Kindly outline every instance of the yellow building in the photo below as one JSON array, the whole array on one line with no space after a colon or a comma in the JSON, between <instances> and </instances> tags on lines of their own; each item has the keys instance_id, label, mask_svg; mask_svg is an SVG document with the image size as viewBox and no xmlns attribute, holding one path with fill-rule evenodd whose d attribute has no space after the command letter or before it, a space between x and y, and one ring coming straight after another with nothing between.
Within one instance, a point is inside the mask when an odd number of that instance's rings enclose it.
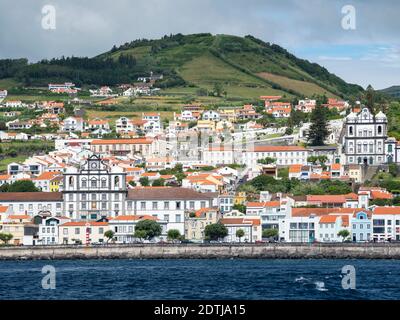
<instances>
[{"instance_id":1,"label":"yellow building","mask_svg":"<svg viewBox=\"0 0 400 320\"><path fill-rule=\"evenodd\" d=\"M234 204L237 205L241 205L245 203L246 199L246 192L237 192L235 195L234 200Z\"/></svg>"},{"instance_id":2,"label":"yellow building","mask_svg":"<svg viewBox=\"0 0 400 320\"><path fill-rule=\"evenodd\" d=\"M224 109L220 111L220 118L224 120L226 120L232 122L236 122L237 118L237 111L234 109Z\"/></svg>"},{"instance_id":3,"label":"yellow building","mask_svg":"<svg viewBox=\"0 0 400 320\"><path fill-rule=\"evenodd\" d=\"M211 208L203 208L195 212L190 213L186 213L185 222L185 239L192 241L198 242L202 242L205 237L204 230L207 225L216 223L219 219L220 215L217 209Z\"/></svg>"},{"instance_id":4,"label":"yellow building","mask_svg":"<svg viewBox=\"0 0 400 320\"><path fill-rule=\"evenodd\" d=\"M63 177L60 175L55 177L50 180L50 184L49 189L50 187L50 192L59 192L60 190L60 186L63 180Z\"/></svg>"},{"instance_id":5,"label":"yellow building","mask_svg":"<svg viewBox=\"0 0 400 320\"><path fill-rule=\"evenodd\" d=\"M9 244L20 245L24 244L24 238L26 226L31 223L31 217L28 215L8 215L5 219L0 222L0 233L4 233L11 234L12 238Z\"/></svg>"},{"instance_id":6,"label":"yellow building","mask_svg":"<svg viewBox=\"0 0 400 320\"><path fill-rule=\"evenodd\" d=\"M210 120L198 120L197 124L197 128L200 130L209 130L213 131L215 129L215 125L214 121Z\"/></svg>"}]
</instances>

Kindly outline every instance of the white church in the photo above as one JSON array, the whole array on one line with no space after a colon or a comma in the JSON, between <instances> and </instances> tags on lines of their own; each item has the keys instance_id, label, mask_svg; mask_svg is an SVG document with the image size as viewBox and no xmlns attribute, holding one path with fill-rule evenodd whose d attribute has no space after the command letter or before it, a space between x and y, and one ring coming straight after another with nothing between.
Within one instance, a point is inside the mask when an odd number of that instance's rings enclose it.
<instances>
[{"instance_id":1,"label":"white church","mask_svg":"<svg viewBox=\"0 0 400 320\"><path fill-rule=\"evenodd\" d=\"M345 119L344 126L344 133L342 137L342 148L345 164L382 165L380 164L400 163L400 147L395 138L387 137L388 123L386 115L381 111L374 116L366 106L358 113L351 112Z\"/></svg>"}]
</instances>

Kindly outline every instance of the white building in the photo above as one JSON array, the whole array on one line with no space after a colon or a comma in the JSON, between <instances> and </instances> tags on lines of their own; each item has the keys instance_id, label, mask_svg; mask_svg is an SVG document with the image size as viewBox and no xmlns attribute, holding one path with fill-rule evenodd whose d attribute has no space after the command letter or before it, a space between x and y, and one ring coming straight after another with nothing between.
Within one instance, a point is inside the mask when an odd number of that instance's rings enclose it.
<instances>
[{"instance_id":1,"label":"white building","mask_svg":"<svg viewBox=\"0 0 400 320\"><path fill-rule=\"evenodd\" d=\"M372 220L373 229L372 232L374 241L389 241L393 240L400 241L400 207L377 207L373 209Z\"/></svg>"},{"instance_id":2,"label":"white building","mask_svg":"<svg viewBox=\"0 0 400 320\"><path fill-rule=\"evenodd\" d=\"M42 219L42 223L39 225L38 236L38 243L42 245L57 245L59 242L59 225L63 224L69 221L69 219L65 217L47 217L49 218Z\"/></svg>"},{"instance_id":3,"label":"white building","mask_svg":"<svg viewBox=\"0 0 400 320\"><path fill-rule=\"evenodd\" d=\"M69 117L65 119L64 118L63 124L61 130L67 132L72 132L76 131L80 132L84 131L84 121L82 118L78 117Z\"/></svg>"},{"instance_id":4,"label":"white building","mask_svg":"<svg viewBox=\"0 0 400 320\"><path fill-rule=\"evenodd\" d=\"M219 121L220 119L220 114L217 112L213 110L209 110L202 113L202 119L205 120Z\"/></svg>"},{"instance_id":5,"label":"white building","mask_svg":"<svg viewBox=\"0 0 400 320\"><path fill-rule=\"evenodd\" d=\"M160 224L162 229L161 236L154 239L155 241L163 239L166 239L167 235L167 222L158 220L157 218L149 215L122 215L124 216L119 216L109 220L109 227L114 233L114 239L115 243L124 243L122 244L135 242L139 240L134 237L135 228L138 222L144 220L153 220Z\"/></svg>"},{"instance_id":6,"label":"white building","mask_svg":"<svg viewBox=\"0 0 400 320\"><path fill-rule=\"evenodd\" d=\"M262 229L260 219L260 217L254 216L248 216L244 214L237 211L233 211L230 213L224 214L224 216L219 222L223 224L228 230L228 235L222 240L225 242L248 242L253 243L262 240ZM238 230L243 230L244 236L240 238L236 235Z\"/></svg>"},{"instance_id":7,"label":"white building","mask_svg":"<svg viewBox=\"0 0 400 320\"><path fill-rule=\"evenodd\" d=\"M167 222L167 230L174 229L178 229L183 236L184 233L184 224L185 212L196 211L202 208L209 208L214 206L216 196L212 194L199 193L190 189L171 187L138 187L129 190L126 202L127 207L126 211L128 215L151 215L159 220Z\"/></svg>"},{"instance_id":8,"label":"white building","mask_svg":"<svg viewBox=\"0 0 400 320\"><path fill-rule=\"evenodd\" d=\"M368 108L363 108L360 113L350 113L346 118L344 127L343 150L346 164L354 164L377 165L384 163L400 162L400 148L398 148L396 140L387 136L387 118L381 111L374 116Z\"/></svg>"},{"instance_id":9,"label":"white building","mask_svg":"<svg viewBox=\"0 0 400 320\"><path fill-rule=\"evenodd\" d=\"M111 169L98 156L93 155L78 169L74 167L68 168L64 175L63 192L66 214L69 218L87 220L97 220L102 217L114 217L125 213L126 185L126 175L121 167L112 167Z\"/></svg>"},{"instance_id":10,"label":"white building","mask_svg":"<svg viewBox=\"0 0 400 320\"><path fill-rule=\"evenodd\" d=\"M51 212L51 214L55 216L59 216L64 213L63 202L63 198L61 193L57 192L5 192L0 194L0 205L4 206L8 206L14 213L19 214L23 213L28 215L32 217L42 211L46 211Z\"/></svg>"}]
</instances>

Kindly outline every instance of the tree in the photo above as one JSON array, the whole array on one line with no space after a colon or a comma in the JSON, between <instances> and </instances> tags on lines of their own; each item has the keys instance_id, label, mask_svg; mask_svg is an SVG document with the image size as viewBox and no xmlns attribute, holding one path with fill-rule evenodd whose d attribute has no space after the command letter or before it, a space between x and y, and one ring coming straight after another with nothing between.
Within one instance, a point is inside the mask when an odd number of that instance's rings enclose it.
<instances>
[{"instance_id":1,"label":"tree","mask_svg":"<svg viewBox=\"0 0 400 320\"><path fill-rule=\"evenodd\" d=\"M5 192L36 192L40 191L34 184L31 180L18 180L13 183L8 185L8 186L1 191Z\"/></svg>"},{"instance_id":2,"label":"tree","mask_svg":"<svg viewBox=\"0 0 400 320\"><path fill-rule=\"evenodd\" d=\"M134 235L135 238L141 239L145 239L147 234L148 233L144 230L135 230Z\"/></svg>"},{"instance_id":3,"label":"tree","mask_svg":"<svg viewBox=\"0 0 400 320\"><path fill-rule=\"evenodd\" d=\"M9 233L0 233L0 240L4 242L5 244L9 244L8 243L13 237L13 235Z\"/></svg>"},{"instance_id":4,"label":"tree","mask_svg":"<svg viewBox=\"0 0 400 320\"><path fill-rule=\"evenodd\" d=\"M236 237L240 238L239 239L239 242L241 242L241 238L245 235L245 233L243 229L238 229L236 232Z\"/></svg>"},{"instance_id":5,"label":"tree","mask_svg":"<svg viewBox=\"0 0 400 320\"><path fill-rule=\"evenodd\" d=\"M137 185L135 181L131 180L130 182L129 180L129 185L130 185L134 187L138 186Z\"/></svg>"},{"instance_id":6,"label":"tree","mask_svg":"<svg viewBox=\"0 0 400 320\"><path fill-rule=\"evenodd\" d=\"M153 187L158 186L164 186L165 184L165 179L161 178L154 180L152 184Z\"/></svg>"},{"instance_id":7,"label":"tree","mask_svg":"<svg viewBox=\"0 0 400 320\"><path fill-rule=\"evenodd\" d=\"M307 162L312 164L315 165L316 165L317 161L318 161L318 157L316 156L311 156L307 157Z\"/></svg>"},{"instance_id":8,"label":"tree","mask_svg":"<svg viewBox=\"0 0 400 320\"><path fill-rule=\"evenodd\" d=\"M214 224L210 224L206 226L204 231L205 233L206 239L213 240L217 240L220 238L224 238L228 233L228 229L221 223L216 223Z\"/></svg>"},{"instance_id":9,"label":"tree","mask_svg":"<svg viewBox=\"0 0 400 320\"><path fill-rule=\"evenodd\" d=\"M375 103L376 97L375 99L376 94L375 91L371 85L368 85L365 92L363 99L364 100L363 102L367 105L371 112L371 113L375 115L376 113L375 107Z\"/></svg>"},{"instance_id":10,"label":"tree","mask_svg":"<svg viewBox=\"0 0 400 320\"><path fill-rule=\"evenodd\" d=\"M342 237L342 241L343 241L350 236L350 232L346 229L343 229L338 232L338 236Z\"/></svg>"},{"instance_id":11,"label":"tree","mask_svg":"<svg viewBox=\"0 0 400 320\"><path fill-rule=\"evenodd\" d=\"M170 229L167 234L168 239L174 241L174 240L178 240L181 236L180 231L176 229Z\"/></svg>"},{"instance_id":12,"label":"tree","mask_svg":"<svg viewBox=\"0 0 400 320\"><path fill-rule=\"evenodd\" d=\"M139 180L139 181L142 187L143 186L149 186L149 178L147 177L141 177Z\"/></svg>"},{"instance_id":13,"label":"tree","mask_svg":"<svg viewBox=\"0 0 400 320\"><path fill-rule=\"evenodd\" d=\"M261 164L266 164L266 165L275 163L276 161L276 159L275 158L267 157L263 159L259 159L257 162Z\"/></svg>"},{"instance_id":14,"label":"tree","mask_svg":"<svg viewBox=\"0 0 400 320\"><path fill-rule=\"evenodd\" d=\"M218 96L219 98L224 92L224 90L221 84L219 83L215 83L213 87L213 91L214 95Z\"/></svg>"},{"instance_id":15,"label":"tree","mask_svg":"<svg viewBox=\"0 0 400 320\"><path fill-rule=\"evenodd\" d=\"M263 230L262 235L265 238L276 238L278 235L279 234L278 229L270 228L271 229L267 229Z\"/></svg>"},{"instance_id":16,"label":"tree","mask_svg":"<svg viewBox=\"0 0 400 320\"><path fill-rule=\"evenodd\" d=\"M105 232L104 235L107 239L107 243L112 239L113 239L115 233L111 230L109 230Z\"/></svg>"},{"instance_id":17,"label":"tree","mask_svg":"<svg viewBox=\"0 0 400 320\"><path fill-rule=\"evenodd\" d=\"M135 230L135 237L137 231L144 231L145 233L144 237L139 237L145 239L150 240L161 235L162 230L161 226L157 222L153 220L152 220L147 219L139 221L136 225Z\"/></svg>"},{"instance_id":18,"label":"tree","mask_svg":"<svg viewBox=\"0 0 400 320\"><path fill-rule=\"evenodd\" d=\"M232 210L237 210L243 213L247 212L246 211L246 206L243 204L234 204L232 208L234 209Z\"/></svg>"},{"instance_id":19,"label":"tree","mask_svg":"<svg viewBox=\"0 0 400 320\"><path fill-rule=\"evenodd\" d=\"M326 107L319 106L318 104L311 114L311 125L308 134L307 139L310 145L315 146L319 146L324 145L326 139L329 134L327 119L327 112Z\"/></svg>"}]
</instances>

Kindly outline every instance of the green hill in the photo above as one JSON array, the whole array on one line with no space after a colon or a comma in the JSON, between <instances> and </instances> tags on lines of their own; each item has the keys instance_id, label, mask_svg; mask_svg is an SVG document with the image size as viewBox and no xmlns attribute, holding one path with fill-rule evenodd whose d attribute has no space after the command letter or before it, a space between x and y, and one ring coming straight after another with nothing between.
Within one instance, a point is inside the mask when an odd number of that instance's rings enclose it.
<instances>
[{"instance_id":1,"label":"green hill","mask_svg":"<svg viewBox=\"0 0 400 320\"><path fill-rule=\"evenodd\" d=\"M396 98L400 98L400 86L392 86L390 87L385 89L379 90L381 92L389 96Z\"/></svg>"},{"instance_id":2,"label":"green hill","mask_svg":"<svg viewBox=\"0 0 400 320\"><path fill-rule=\"evenodd\" d=\"M79 86L127 83L135 81L138 76L148 75L150 71L164 74L164 80L158 81L157 86L164 88L188 87L210 89L219 83L230 96L233 92L237 96L247 98L255 98L261 95L278 94L288 97L297 96L311 96L315 94L322 94L345 97L356 96L363 90L360 86L347 83L317 64L296 57L278 45L266 43L251 36L241 37L225 35L198 34L188 35L176 34L156 40L141 39L126 43L118 47L114 46L110 51L91 58L64 57L60 59L45 60L31 65L25 59L13 60L0 60L0 84L3 79L17 81L27 86L44 86L51 82L72 81Z\"/></svg>"}]
</instances>

